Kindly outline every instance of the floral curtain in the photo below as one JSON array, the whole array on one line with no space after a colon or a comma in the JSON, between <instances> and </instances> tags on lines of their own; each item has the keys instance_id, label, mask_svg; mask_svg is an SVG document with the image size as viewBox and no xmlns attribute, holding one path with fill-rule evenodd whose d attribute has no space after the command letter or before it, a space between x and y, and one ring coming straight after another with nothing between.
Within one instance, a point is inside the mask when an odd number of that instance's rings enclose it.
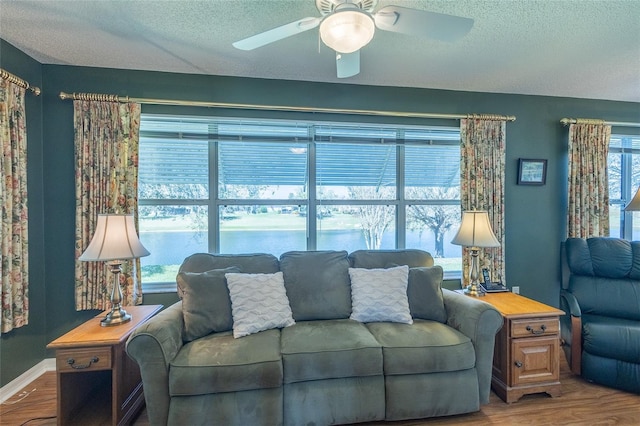
<instances>
[{"instance_id":1,"label":"floral curtain","mask_svg":"<svg viewBox=\"0 0 640 426\"><path fill-rule=\"evenodd\" d=\"M97 223L97 214L106 213L134 214L137 222L138 146L139 142L140 104L81 100L76 100L74 104L76 183L75 297L77 310L99 309L104 310L110 308L110 298L113 276L105 262L84 262L77 260L91 240ZM140 261L136 260L123 262L120 282L123 294L122 305L142 304Z\"/></svg>"},{"instance_id":2,"label":"floral curtain","mask_svg":"<svg viewBox=\"0 0 640 426\"><path fill-rule=\"evenodd\" d=\"M27 142L25 110L25 89L4 79L0 79L0 137L2 141L2 159L0 163L0 195L2 206L1 226L0 230L1 248L0 274L2 288L1 323L0 332L5 333L28 324L29 310L28 284L29 280L28 267L28 219L27 196Z\"/></svg>"},{"instance_id":3,"label":"floral curtain","mask_svg":"<svg viewBox=\"0 0 640 426\"><path fill-rule=\"evenodd\" d=\"M493 231L502 246L494 248L481 248L479 254L479 268L488 268L493 280L505 280L504 249L504 194L506 121L471 118L461 120L460 130L461 138L461 206L463 211L472 210L487 210ZM468 284L470 261L470 250L463 247L463 287Z\"/></svg>"},{"instance_id":4,"label":"floral curtain","mask_svg":"<svg viewBox=\"0 0 640 426\"><path fill-rule=\"evenodd\" d=\"M611 125L605 125L601 120L591 120L587 122L571 124L569 130L569 138L568 217L568 237L587 238L597 236L609 236L609 211L608 170L607 163L611 129Z\"/></svg>"}]
</instances>

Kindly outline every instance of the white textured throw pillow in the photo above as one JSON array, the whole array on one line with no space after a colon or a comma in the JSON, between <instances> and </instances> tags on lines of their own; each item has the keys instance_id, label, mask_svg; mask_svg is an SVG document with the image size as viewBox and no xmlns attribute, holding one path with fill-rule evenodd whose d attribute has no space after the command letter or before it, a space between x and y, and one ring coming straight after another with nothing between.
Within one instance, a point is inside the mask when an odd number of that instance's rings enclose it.
<instances>
[{"instance_id":1,"label":"white textured throw pillow","mask_svg":"<svg viewBox=\"0 0 640 426\"><path fill-rule=\"evenodd\" d=\"M269 329L286 327L295 324L284 285L283 272L278 272L271 274L253 274L231 273L225 274L230 295L233 321L233 336L237 338Z\"/></svg>"},{"instance_id":2,"label":"white textured throw pillow","mask_svg":"<svg viewBox=\"0 0 640 426\"><path fill-rule=\"evenodd\" d=\"M349 268L349 274L351 279L352 309L351 319L361 322L395 322L413 324L408 302L407 292L409 268L405 265L386 269L375 269Z\"/></svg>"}]
</instances>

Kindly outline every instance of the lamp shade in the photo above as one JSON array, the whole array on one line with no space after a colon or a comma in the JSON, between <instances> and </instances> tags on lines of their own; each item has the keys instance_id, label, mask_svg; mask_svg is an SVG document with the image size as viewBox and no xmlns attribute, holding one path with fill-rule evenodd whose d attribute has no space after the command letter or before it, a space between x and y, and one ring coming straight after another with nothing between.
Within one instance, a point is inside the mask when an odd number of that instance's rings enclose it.
<instances>
[{"instance_id":1,"label":"lamp shade","mask_svg":"<svg viewBox=\"0 0 640 426\"><path fill-rule=\"evenodd\" d=\"M452 241L452 244L470 247L499 247L500 244L493 232L489 220L487 211L468 211L463 213L460 228Z\"/></svg>"},{"instance_id":2,"label":"lamp shade","mask_svg":"<svg viewBox=\"0 0 640 426\"><path fill-rule=\"evenodd\" d=\"M341 8L336 10L325 18L320 25L320 36L323 42L329 47L337 52L344 53L351 53L356 51L368 44L373 37L375 30L375 25L374 21L370 15L352 4L347 3Z\"/></svg>"},{"instance_id":3,"label":"lamp shade","mask_svg":"<svg viewBox=\"0 0 640 426\"><path fill-rule=\"evenodd\" d=\"M82 261L99 261L120 260L137 258L149 255L149 251L142 245L136 233L133 215L117 214L99 214L96 229L93 237L89 245L79 258Z\"/></svg>"},{"instance_id":4,"label":"lamp shade","mask_svg":"<svg viewBox=\"0 0 640 426\"><path fill-rule=\"evenodd\" d=\"M626 206L624 210L627 211L640 211L640 187L639 187L635 195L627 206Z\"/></svg>"}]
</instances>

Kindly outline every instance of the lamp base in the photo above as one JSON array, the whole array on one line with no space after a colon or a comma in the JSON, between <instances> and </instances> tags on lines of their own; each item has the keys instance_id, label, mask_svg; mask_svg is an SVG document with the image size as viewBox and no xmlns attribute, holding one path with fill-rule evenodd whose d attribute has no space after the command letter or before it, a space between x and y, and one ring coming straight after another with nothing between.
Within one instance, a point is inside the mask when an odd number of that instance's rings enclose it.
<instances>
[{"instance_id":1,"label":"lamp base","mask_svg":"<svg viewBox=\"0 0 640 426\"><path fill-rule=\"evenodd\" d=\"M479 290L477 285L473 284L467 287L464 291L464 293L470 296L479 297L485 296L485 293L481 290Z\"/></svg>"},{"instance_id":2,"label":"lamp base","mask_svg":"<svg viewBox=\"0 0 640 426\"><path fill-rule=\"evenodd\" d=\"M114 307L106 316L101 322L101 326L105 327L109 326L113 326L125 323L131 320L132 316L125 311L125 310L120 307Z\"/></svg>"},{"instance_id":3,"label":"lamp base","mask_svg":"<svg viewBox=\"0 0 640 426\"><path fill-rule=\"evenodd\" d=\"M484 292L479 288L478 283L479 283L478 276L478 262L479 248L474 246L470 248L471 252L471 261L470 280L470 284L465 291L465 294L476 297L484 296Z\"/></svg>"},{"instance_id":4,"label":"lamp base","mask_svg":"<svg viewBox=\"0 0 640 426\"><path fill-rule=\"evenodd\" d=\"M128 322L132 319L132 316L125 311L121 306L122 296L122 292L120 287L119 276L121 272L121 263L119 260L115 260L110 263L111 271L114 277L110 302L111 300L112 309L101 322L101 326L113 326Z\"/></svg>"}]
</instances>

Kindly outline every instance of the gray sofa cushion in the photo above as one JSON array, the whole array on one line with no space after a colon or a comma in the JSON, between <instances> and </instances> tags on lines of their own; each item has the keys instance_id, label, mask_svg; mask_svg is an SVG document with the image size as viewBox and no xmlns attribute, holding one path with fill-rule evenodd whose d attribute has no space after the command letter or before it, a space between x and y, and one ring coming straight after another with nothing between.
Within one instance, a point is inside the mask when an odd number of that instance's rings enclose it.
<instances>
[{"instance_id":1,"label":"gray sofa cushion","mask_svg":"<svg viewBox=\"0 0 640 426\"><path fill-rule=\"evenodd\" d=\"M214 269L220 269L235 266L239 268L244 273L274 273L280 271L278 260L274 255L261 253L253 254L222 254L196 253L186 258L180 266L179 272L203 272Z\"/></svg>"},{"instance_id":2,"label":"gray sofa cushion","mask_svg":"<svg viewBox=\"0 0 640 426\"><path fill-rule=\"evenodd\" d=\"M366 326L383 348L384 366L385 376L456 371L473 368L476 362L473 344L469 338L451 327L434 321L428 321L416 319L413 325L394 323L368 323Z\"/></svg>"},{"instance_id":3,"label":"gray sofa cushion","mask_svg":"<svg viewBox=\"0 0 640 426\"><path fill-rule=\"evenodd\" d=\"M280 267L284 275L285 286L295 321L348 318L351 313L351 292L350 281L348 272L349 264L346 251L291 251L280 255Z\"/></svg>"},{"instance_id":4,"label":"gray sofa cushion","mask_svg":"<svg viewBox=\"0 0 640 426\"><path fill-rule=\"evenodd\" d=\"M366 377L329 379L290 383L284 385L284 410L285 426L314 426L357 424L372 426L374 421L381 421L385 419L385 377L380 375Z\"/></svg>"},{"instance_id":5,"label":"gray sofa cushion","mask_svg":"<svg viewBox=\"0 0 640 426\"><path fill-rule=\"evenodd\" d=\"M382 375L383 371L382 349L379 344L363 324L349 319L337 320L298 322L294 325L282 330L281 350L284 368L284 383L291 383L314 380Z\"/></svg>"},{"instance_id":6,"label":"gray sofa cushion","mask_svg":"<svg viewBox=\"0 0 640 426\"><path fill-rule=\"evenodd\" d=\"M349 260L353 268L365 268L369 269L378 268L385 268L388 264L405 265L412 267L433 266L434 262L432 257L428 252L417 249L401 249L397 250L358 250L349 254Z\"/></svg>"},{"instance_id":7,"label":"gray sofa cushion","mask_svg":"<svg viewBox=\"0 0 640 426\"><path fill-rule=\"evenodd\" d=\"M441 285L443 278L443 271L441 266L436 265L429 267L414 267L409 269L407 294L411 316L415 318L437 321L445 324L447 317ZM385 268L390 268L398 266L396 263L388 263Z\"/></svg>"},{"instance_id":8,"label":"gray sofa cushion","mask_svg":"<svg viewBox=\"0 0 640 426\"><path fill-rule=\"evenodd\" d=\"M386 268L401 265L406 265L410 267L408 288L407 293L412 317L417 318L446 322L446 314L441 287L443 272L441 266L434 266L433 258L428 252L417 249L404 249L400 250L357 250L348 255L353 268Z\"/></svg>"},{"instance_id":9,"label":"gray sofa cushion","mask_svg":"<svg viewBox=\"0 0 640 426\"><path fill-rule=\"evenodd\" d=\"M283 377L282 363L280 355L280 330L272 329L236 339L228 332L212 334L196 340L184 345L170 364L169 373L169 391L171 396L201 395L211 393L229 392L281 387Z\"/></svg>"},{"instance_id":10,"label":"gray sofa cushion","mask_svg":"<svg viewBox=\"0 0 640 426\"><path fill-rule=\"evenodd\" d=\"M434 266L430 267L420 267L410 268L409 273L409 279L407 292L410 310L413 318L418 318L426 320L431 320L446 323L447 316L442 293L441 285L443 277L443 271L441 266Z\"/></svg>"},{"instance_id":11,"label":"gray sofa cushion","mask_svg":"<svg viewBox=\"0 0 640 426\"><path fill-rule=\"evenodd\" d=\"M226 273L241 272L236 266L223 269L216 269L200 273L190 272L179 272L176 278L178 290L178 295L183 299L182 307L184 323L184 341L191 341L207 335L213 332L221 332L231 330L233 323L232 319L231 302L225 277Z\"/></svg>"},{"instance_id":12,"label":"gray sofa cushion","mask_svg":"<svg viewBox=\"0 0 640 426\"><path fill-rule=\"evenodd\" d=\"M372 322L388 321L412 324L413 320L410 312L407 295L409 268L405 265L391 268L377 268L373 269L357 268L348 268L351 280L352 298L352 312L350 319L365 323Z\"/></svg>"}]
</instances>

